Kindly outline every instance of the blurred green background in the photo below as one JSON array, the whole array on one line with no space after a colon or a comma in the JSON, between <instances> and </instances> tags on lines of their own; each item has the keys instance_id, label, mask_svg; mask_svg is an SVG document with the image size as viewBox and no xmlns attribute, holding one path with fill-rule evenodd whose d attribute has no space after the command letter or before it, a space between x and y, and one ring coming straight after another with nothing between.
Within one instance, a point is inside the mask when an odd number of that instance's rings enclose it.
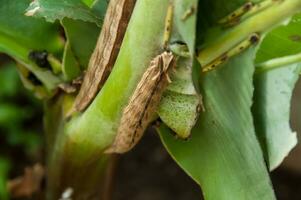
<instances>
[{"instance_id":1,"label":"blurred green background","mask_svg":"<svg viewBox=\"0 0 301 200\"><path fill-rule=\"evenodd\" d=\"M2 54L0 54L0 153L0 199L7 199L8 195L6 189L6 183L8 178L10 178L22 175L25 166L29 166L38 161L42 161L42 152L41 147L43 143L42 118L42 106L40 101L33 97L31 93L24 88L19 77L15 63L15 62Z\"/></svg>"}]
</instances>

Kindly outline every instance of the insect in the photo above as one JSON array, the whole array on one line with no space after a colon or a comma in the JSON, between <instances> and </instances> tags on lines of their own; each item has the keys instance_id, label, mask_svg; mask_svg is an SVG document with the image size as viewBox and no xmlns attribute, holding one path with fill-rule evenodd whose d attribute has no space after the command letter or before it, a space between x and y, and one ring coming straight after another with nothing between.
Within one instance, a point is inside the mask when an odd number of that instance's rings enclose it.
<instances>
[{"instance_id":1,"label":"insect","mask_svg":"<svg viewBox=\"0 0 301 200\"><path fill-rule=\"evenodd\" d=\"M74 111L83 111L89 105L96 95L107 79L115 63L122 41L124 37L127 26L136 1L134 0L110 0L104 21L103 27L100 35L95 49L92 55L90 60L88 69L83 81L83 83L79 93L76 98L73 108Z\"/></svg>"},{"instance_id":2,"label":"insect","mask_svg":"<svg viewBox=\"0 0 301 200\"><path fill-rule=\"evenodd\" d=\"M224 63L230 58L236 55L237 55L248 48L252 45L256 43L260 40L260 35L257 33L253 33L245 40L241 42L233 48L216 59L214 60L210 63L202 68L202 72L206 72L210 71L214 69L218 66Z\"/></svg>"},{"instance_id":3,"label":"insect","mask_svg":"<svg viewBox=\"0 0 301 200\"><path fill-rule=\"evenodd\" d=\"M141 138L145 130L154 118L156 114L156 109L158 106L163 93L166 88L171 81L168 75L170 71L175 65L175 58L173 54L169 52L164 52L152 60L149 67L143 75L134 92L130 99L129 103L125 108L122 114L121 121L117 131L117 135L113 143L106 151L106 153L124 153L128 151L134 147L138 142Z\"/></svg>"},{"instance_id":4,"label":"insect","mask_svg":"<svg viewBox=\"0 0 301 200\"><path fill-rule=\"evenodd\" d=\"M40 51L36 51L32 50L34 51L30 51L28 55L28 58L32 61L38 66L45 69L51 69L51 67L48 60L48 52L46 50Z\"/></svg>"}]
</instances>

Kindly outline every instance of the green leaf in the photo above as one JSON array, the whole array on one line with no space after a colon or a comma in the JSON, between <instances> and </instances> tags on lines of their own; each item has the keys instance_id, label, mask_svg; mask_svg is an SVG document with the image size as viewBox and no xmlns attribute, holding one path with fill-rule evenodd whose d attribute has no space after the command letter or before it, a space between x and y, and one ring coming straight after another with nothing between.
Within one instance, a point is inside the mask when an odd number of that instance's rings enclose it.
<instances>
[{"instance_id":1,"label":"green leaf","mask_svg":"<svg viewBox=\"0 0 301 200\"><path fill-rule=\"evenodd\" d=\"M199 10L200 8L199 15L199 23L201 26L203 31L209 27L216 26L217 21L225 17L238 8L242 6L247 2L252 2L257 3L262 1L264 0L247 0L249 1L243 0L199 0ZM201 19L206 17L206 20Z\"/></svg>"},{"instance_id":2,"label":"green leaf","mask_svg":"<svg viewBox=\"0 0 301 200\"><path fill-rule=\"evenodd\" d=\"M0 0L1 5L0 10L0 52L6 53L14 58L37 76L39 80L43 82L46 88L51 92L61 80L53 75L51 71L49 70L42 69L33 63L28 57L30 51L35 50L45 50L52 54L59 55L62 51L63 43L59 35L58 26L48 23L43 20L25 16L24 13L26 8L30 2L30 0L25 0L21 1L17 0Z\"/></svg>"},{"instance_id":3,"label":"green leaf","mask_svg":"<svg viewBox=\"0 0 301 200\"><path fill-rule=\"evenodd\" d=\"M263 42L257 54L256 59L256 63L259 63L276 58L296 54L301 52L301 14L299 14L292 18L292 19L288 25L286 26L281 26L277 28L268 34L263 41Z\"/></svg>"},{"instance_id":4,"label":"green leaf","mask_svg":"<svg viewBox=\"0 0 301 200\"><path fill-rule=\"evenodd\" d=\"M257 54L256 61L260 62L256 69L257 71L254 82L255 86L255 90L253 110L256 129L259 138L265 153L266 160L271 171L272 170L279 166L283 160L297 143L296 134L290 129L290 103L293 90L299 76L300 66L298 63L300 59L298 55L301 51L300 45L301 43L301 15L297 14L290 22L287 26L282 26L272 31L265 37L261 46Z\"/></svg>"},{"instance_id":5,"label":"green leaf","mask_svg":"<svg viewBox=\"0 0 301 200\"><path fill-rule=\"evenodd\" d=\"M20 85L21 82L20 82L18 74L16 73L16 69L14 64L12 63L8 63L7 65L3 66L1 66L0 73L0 83L1 87L0 92L0 99L3 97L12 97L18 94L19 89Z\"/></svg>"},{"instance_id":6,"label":"green leaf","mask_svg":"<svg viewBox=\"0 0 301 200\"><path fill-rule=\"evenodd\" d=\"M71 80L75 78L80 75L81 69L86 69L88 65L91 56L95 47L100 30L100 28L93 23L80 20L76 20L68 18L62 18L61 23L64 28L67 39L67 41L63 58L63 72L66 80ZM102 20L104 17L107 5L107 1L100 1L95 1L92 5L92 1L88 6L91 7L91 12L95 12Z\"/></svg>"},{"instance_id":7,"label":"green leaf","mask_svg":"<svg viewBox=\"0 0 301 200\"><path fill-rule=\"evenodd\" d=\"M301 68L301 64L292 64L281 68L280 68L256 74L254 82L255 86L254 102L253 109L255 125L257 134L262 144L270 170L272 170L279 166L283 160L297 143L297 138L296 133L292 132L290 125L290 105L293 89L299 77L299 73Z\"/></svg>"},{"instance_id":8,"label":"green leaf","mask_svg":"<svg viewBox=\"0 0 301 200\"><path fill-rule=\"evenodd\" d=\"M0 36L3 37L10 38L15 41L17 41L20 46L24 46L29 49L36 50L46 50L52 53L57 53L61 51L62 46L62 42L59 36L58 31L58 26L44 22L44 20L40 19L32 19L34 18L24 16L25 10L31 0L0 0L1 5L0 10ZM9 46L5 47L1 44L0 49L9 49Z\"/></svg>"},{"instance_id":9,"label":"green leaf","mask_svg":"<svg viewBox=\"0 0 301 200\"><path fill-rule=\"evenodd\" d=\"M79 76L81 71L80 70L80 65L76 59L76 58L69 44L69 42L67 42L65 46L65 49L63 57L63 72L65 80L69 81L74 79Z\"/></svg>"},{"instance_id":10,"label":"green leaf","mask_svg":"<svg viewBox=\"0 0 301 200\"><path fill-rule=\"evenodd\" d=\"M174 11L175 9L174 20L175 28L178 32L187 45L190 51L191 55L194 55L195 50L196 30L197 15L198 5L198 0L174 0Z\"/></svg>"},{"instance_id":11,"label":"green leaf","mask_svg":"<svg viewBox=\"0 0 301 200\"><path fill-rule=\"evenodd\" d=\"M292 16L297 13L301 11L301 1L297 0L292 0L288 1L267 1L268 5L265 9L246 18L233 26L228 27L218 26L202 32L206 32L206 42L202 42L202 44L198 44L199 51L198 54L198 59L201 64L205 66L211 62L224 54L241 42L255 33L261 37L263 36L272 29L276 26L287 21ZM206 17L202 17L200 21L206 21ZM198 42L202 41L205 38L199 38ZM200 27L206 27L205 25Z\"/></svg>"},{"instance_id":12,"label":"green leaf","mask_svg":"<svg viewBox=\"0 0 301 200\"><path fill-rule=\"evenodd\" d=\"M66 18L62 20L62 24L64 28L70 47L75 57L78 61L81 66L82 69L86 69L91 55L95 47L100 30L101 29L94 24L89 22L85 22L78 20L74 20Z\"/></svg>"},{"instance_id":13,"label":"green leaf","mask_svg":"<svg viewBox=\"0 0 301 200\"><path fill-rule=\"evenodd\" d=\"M80 0L88 6L91 7L93 6L94 0Z\"/></svg>"},{"instance_id":14,"label":"green leaf","mask_svg":"<svg viewBox=\"0 0 301 200\"><path fill-rule=\"evenodd\" d=\"M161 126L159 130L164 144L172 156L178 163L195 181L201 185L206 200L251 200L255 199L266 200L271 200L275 199L259 143L255 134L251 110L253 91L253 81L252 79L254 70L253 59L255 55L255 48L251 48L238 56L232 58L229 62L218 69L208 73L203 76L200 85L202 91L205 110L201 115L189 141L181 141L174 138L167 127Z\"/></svg>"},{"instance_id":15,"label":"green leaf","mask_svg":"<svg viewBox=\"0 0 301 200\"><path fill-rule=\"evenodd\" d=\"M100 17L100 16L93 12L92 11L87 5L80 0L63 0L65 1L59 0L34 0L27 9L26 15L30 16L45 17L46 20L50 22L54 22L56 20L61 20L65 18L65 17L70 18L76 20L81 20L83 21L95 23L100 26L102 21Z\"/></svg>"},{"instance_id":16,"label":"green leaf","mask_svg":"<svg viewBox=\"0 0 301 200\"><path fill-rule=\"evenodd\" d=\"M33 150L37 150L37 146L38 148L42 142L42 140L41 135L37 134L36 132L26 131L25 132L24 127L15 127L10 130L10 134L6 136L7 138L7 143L11 146L23 146L24 150L29 153L33 151Z\"/></svg>"},{"instance_id":17,"label":"green leaf","mask_svg":"<svg viewBox=\"0 0 301 200\"><path fill-rule=\"evenodd\" d=\"M4 126L5 125L10 125L14 124L16 125L22 122L26 117L27 116L26 109L19 107L16 105L9 103L1 103L0 106L0 124Z\"/></svg>"},{"instance_id":18,"label":"green leaf","mask_svg":"<svg viewBox=\"0 0 301 200\"><path fill-rule=\"evenodd\" d=\"M95 0L92 5L89 6L92 6L92 11L98 15L98 17L99 15L101 19L104 19L106 11L109 1L105 0Z\"/></svg>"}]
</instances>

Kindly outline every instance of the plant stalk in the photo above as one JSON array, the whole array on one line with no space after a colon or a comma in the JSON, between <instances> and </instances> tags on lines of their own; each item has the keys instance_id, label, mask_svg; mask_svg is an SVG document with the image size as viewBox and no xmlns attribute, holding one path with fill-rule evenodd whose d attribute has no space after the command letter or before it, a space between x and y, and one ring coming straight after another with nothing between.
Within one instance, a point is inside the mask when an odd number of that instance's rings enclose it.
<instances>
[{"instance_id":1,"label":"plant stalk","mask_svg":"<svg viewBox=\"0 0 301 200\"><path fill-rule=\"evenodd\" d=\"M48 161L49 170L47 198L50 200L59 199L66 189L71 188L73 192L72 200L83 199L106 200L110 195L101 196L107 191L110 191L106 185L107 180L105 176L110 167L109 163L112 155L102 153L112 142L115 136L123 108L127 105L129 99L153 57L159 54L162 50L164 25L167 8L169 0L153 0L151 1L137 1L130 21L119 53L113 69L107 81L92 103L84 113L78 113L70 119L66 119L62 118L62 122L56 122L61 125L57 128L53 128L50 122L48 134L54 144L51 149ZM52 117L53 121L60 118L63 114L63 107L62 110L55 115L47 115ZM55 109L47 108L49 112Z\"/></svg>"},{"instance_id":2,"label":"plant stalk","mask_svg":"<svg viewBox=\"0 0 301 200\"><path fill-rule=\"evenodd\" d=\"M271 70L287 66L293 64L297 63L301 63L301 53L293 55L292 55L279 58L274 58L276 59L269 60L265 62L257 64L256 67L256 73L260 73Z\"/></svg>"},{"instance_id":3,"label":"plant stalk","mask_svg":"<svg viewBox=\"0 0 301 200\"><path fill-rule=\"evenodd\" d=\"M203 67L208 64L235 46L242 41L250 36L251 34L256 33L263 35L281 22L283 22L301 10L301 0L277 0L270 7L259 13L247 19L236 26L232 28L227 31L224 31L225 33L212 42L205 44L204 48L199 52L198 56L198 60Z\"/></svg>"}]
</instances>

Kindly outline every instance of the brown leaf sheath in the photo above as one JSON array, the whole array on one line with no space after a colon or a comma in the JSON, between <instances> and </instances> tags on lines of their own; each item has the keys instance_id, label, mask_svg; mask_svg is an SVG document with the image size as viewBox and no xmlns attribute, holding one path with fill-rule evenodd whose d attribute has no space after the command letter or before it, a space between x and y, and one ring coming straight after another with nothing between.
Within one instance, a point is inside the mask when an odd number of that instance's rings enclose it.
<instances>
[{"instance_id":1,"label":"brown leaf sheath","mask_svg":"<svg viewBox=\"0 0 301 200\"><path fill-rule=\"evenodd\" d=\"M83 111L89 105L96 95L99 90L103 85L110 73L115 62L120 49L121 44L125 34L127 26L135 4L136 0L110 0L100 35L97 42L96 47L91 57L86 75L85 76L79 93L75 100L74 107L73 111Z\"/></svg>"},{"instance_id":2,"label":"brown leaf sheath","mask_svg":"<svg viewBox=\"0 0 301 200\"><path fill-rule=\"evenodd\" d=\"M148 69L143 75L134 92L128 104L124 109L118 129L116 137L112 145L106 151L106 153L124 153L128 151L134 147L138 142L141 138L145 130L154 117L162 95L167 86L170 81L168 74L170 70L174 67L175 63L175 59L172 53L164 52L156 57L152 60Z\"/></svg>"}]
</instances>

